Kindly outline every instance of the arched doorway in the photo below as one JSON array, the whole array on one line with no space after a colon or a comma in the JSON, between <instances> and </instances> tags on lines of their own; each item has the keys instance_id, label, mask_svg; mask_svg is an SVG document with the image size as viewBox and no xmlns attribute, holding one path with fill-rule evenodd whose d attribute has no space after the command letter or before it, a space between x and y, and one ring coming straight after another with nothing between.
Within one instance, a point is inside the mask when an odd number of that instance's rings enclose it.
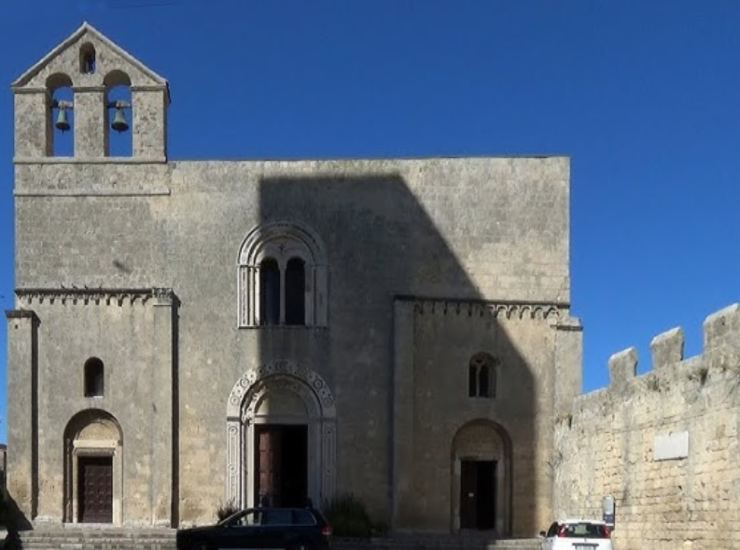
<instances>
[{"instance_id":1,"label":"arched doorway","mask_svg":"<svg viewBox=\"0 0 740 550\"><path fill-rule=\"evenodd\" d=\"M503 427L489 420L479 419L470 422L461 427L453 437L452 446L451 518L453 530L467 529L494 530L499 537L511 534L511 488L512 482L511 467L511 444L509 436Z\"/></svg>"},{"instance_id":2,"label":"arched doorway","mask_svg":"<svg viewBox=\"0 0 740 550\"><path fill-rule=\"evenodd\" d=\"M122 447L123 441L121 429L117 421L111 414L99 409L89 409L78 413L70 419L64 433L64 521L70 523L110 523L118 525L122 524L122 496L123 492Z\"/></svg>"},{"instance_id":3,"label":"arched doorway","mask_svg":"<svg viewBox=\"0 0 740 550\"><path fill-rule=\"evenodd\" d=\"M291 361L276 361L247 371L232 388L227 407L227 456L226 499L241 507L253 506L263 501L272 505L302 505L307 497L317 504L333 496L335 484L335 455L336 451L334 398L327 384L320 375Z\"/></svg>"}]
</instances>

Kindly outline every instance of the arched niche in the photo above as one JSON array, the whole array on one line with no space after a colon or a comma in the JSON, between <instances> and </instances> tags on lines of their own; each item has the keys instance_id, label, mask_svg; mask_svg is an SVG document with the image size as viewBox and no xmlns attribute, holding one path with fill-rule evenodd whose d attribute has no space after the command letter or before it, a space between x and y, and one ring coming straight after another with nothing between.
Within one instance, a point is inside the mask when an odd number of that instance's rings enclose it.
<instances>
[{"instance_id":1,"label":"arched niche","mask_svg":"<svg viewBox=\"0 0 740 550\"><path fill-rule=\"evenodd\" d=\"M110 524L122 525L123 475L122 461L123 441L123 434L118 422L112 414L100 409L87 409L78 413L71 418L64 431L64 521L68 523L80 523L83 519L81 515L80 475L86 461L98 460L105 464L109 463L112 486Z\"/></svg>"},{"instance_id":2,"label":"arched niche","mask_svg":"<svg viewBox=\"0 0 740 550\"><path fill-rule=\"evenodd\" d=\"M495 499L493 515L490 519L497 536L510 536L512 521L511 515L512 483L511 440L506 430L499 424L487 419L476 419L465 424L457 430L453 438L451 448L452 471L451 488L451 526L454 531L461 530L461 514L465 513L463 499L472 498L466 489L463 477L465 467L493 462L495 485L494 491Z\"/></svg>"},{"instance_id":3,"label":"arched niche","mask_svg":"<svg viewBox=\"0 0 740 550\"><path fill-rule=\"evenodd\" d=\"M247 370L234 385L228 399L226 424L227 440L227 454L225 499L241 507L255 506L255 455L256 435L261 425L305 425L307 436L307 495L313 502L320 503L332 497L335 491L336 475L336 414L334 397L326 381L316 372L291 361L277 361Z\"/></svg>"},{"instance_id":4,"label":"arched niche","mask_svg":"<svg viewBox=\"0 0 740 550\"><path fill-rule=\"evenodd\" d=\"M96 51L94 46L91 42L86 42L80 47L79 54L79 70L81 74L86 74L90 75L96 73L96 66L97 62L96 57Z\"/></svg>"}]
</instances>

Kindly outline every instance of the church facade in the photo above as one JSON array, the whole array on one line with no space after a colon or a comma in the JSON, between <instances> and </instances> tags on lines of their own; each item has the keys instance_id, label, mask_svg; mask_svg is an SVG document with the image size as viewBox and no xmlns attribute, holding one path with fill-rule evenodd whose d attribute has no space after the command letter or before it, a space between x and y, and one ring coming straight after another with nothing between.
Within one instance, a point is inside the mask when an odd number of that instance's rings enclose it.
<instances>
[{"instance_id":1,"label":"church facade","mask_svg":"<svg viewBox=\"0 0 740 550\"><path fill-rule=\"evenodd\" d=\"M351 492L366 504L373 518L399 530L450 531L487 528L502 536L531 536L552 519L555 423L570 407L581 386L581 327L570 313L569 242L569 160L559 157L393 159L318 161L175 161L167 158L168 82L86 23L15 82L16 307L7 313L9 402L8 492L29 524L104 523L116 525L171 526L212 522L219 505L322 503ZM130 137L130 155L120 156L112 148L111 125ZM74 152L60 157L55 142L61 128L74 134Z\"/></svg>"}]
</instances>

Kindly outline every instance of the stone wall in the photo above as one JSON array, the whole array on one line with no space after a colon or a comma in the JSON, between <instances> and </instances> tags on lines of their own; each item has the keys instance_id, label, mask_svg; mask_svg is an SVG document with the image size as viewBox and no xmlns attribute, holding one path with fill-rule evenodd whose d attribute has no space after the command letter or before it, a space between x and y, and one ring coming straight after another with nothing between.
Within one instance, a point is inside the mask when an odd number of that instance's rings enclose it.
<instances>
[{"instance_id":1,"label":"stone wall","mask_svg":"<svg viewBox=\"0 0 740 550\"><path fill-rule=\"evenodd\" d=\"M700 356L683 359L683 330L674 329L658 336L651 343L654 371L636 377L637 354L634 347L614 355L609 362L611 381L609 387L583 396L576 400L571 414L560 416L556 426L556 451L551 464L554 483L554 505L559 517L602 517L601 500L607 494L616 499L616 529L613 537L619 550L654 548L736 548L740 536L740 308L737 304L708 317L704 324L704 349Z\"/></svg>"},{"instance_id":2,"label":"stone wall","mask_svg":"<svg viewBox=\"0 0 740 550\"><path fill-rule=\"evenodd\" d=\"M454 531L460 530L461 459L496 460L496 529L498 533L526 536L536 532L539 521L551 516L550 486L546 463L552 451L551 425L554 415L553 382L557 368L557 346L565 337L580 341L581 331L561 331L562 325L570 321L567 308L540 304L514 305L434 300L399 300L396 305L397 346L409 350L406 362L399 357L394 370L395 474L393 488L400 526L413 526L431 530L447 524ZM488 396L470 397L468 370L471 359L479 353L488 354L495 365L491 374L492 391ZM499 449L484 448L495 441L500 441ZM578 357L569 357L569 364L577 364ZM407 333L408 342L399 336Z\"/></svg>"},{"instance_id":3,"label":"stone wall","mask_svg":"<svg viewBox=\"0 0 740 550\"><path fill-rule=\"evenodd\" d=\"M537 304L558 309L561 321L569 317L568 241L569 172L567 158L473 159L361 161L108 163L18 164L16 170L17 243L16 278L19 289L74 287L82 289L172 288L178 299L176 384L178 402L160 395L153 405L176 410L179 465L173 493L179 496L179 522L208 522L224 497L226 458L226 402L234 385L248 370L287 359L322 376L336 398L337 422L336 488L362 497L375 517L392 523L391 486L393 363L394 296L408 296L465 302ZM314 231L328 252L328 325L324 327L238 328L237 323L237 256L243 241L254 227L277 222L297 223ZM545 311L528 311L507 323L519 336L520 371L543 374L526 386L539 427L513 450L527 473L543 463L544 450L551 447L552 398L568 401L579 384L569 384L570 393L552 387L551 371L577 380L580 332L569 352L561 333L544 321ZM99 314L94 330L79 323L60 302L39 308L19 300L18 307L35 309L44 332L60 331L39 340L39 388L67 369L78 374L89 334L102 334L95 352L105 363L117 356L118 345L152 345L148 333L118 331ZM38 415L39 440L54 451L39 453L39 515L60 519L59 429L77 410L66 405ZM481 321L479 342L470 341L473 332L442 317L423 336L445 352L435 369L456 368L463 384L468 357L453 365L452 349L474 352L485 343L493 353L506 332L487 330ZM494 410L462 411L437 394L426 405L445 421L446 467L453 433L475 413L496 422ZM414 525L450 527L449 476L444 484L428 487L436 504ZM549 486L526 474L526 486L546 515ZM529 535L533 529L517 521L530 507L522 500L513 531ZM47 352L52 338L67 345L64 357ZM419 472L432 472L438 466L419 461ZM133 405L152 408L151 400L140 399ZM126 398L127 385L110 388ZM19 425L19 440L33 428ZM506 392L515 397L522 388L509 387ZM124 509L123 524L133 519ZM166 368L154 360L147 367ZM404 341L413 354L414 341ZM32 483L21 475L18 483Z\"/></svg>"},{"instance_id":4,"label":"stone wall","mask_svg":"<svg viewBox=\"0 0 740 550\"><path fill-rule=\"evenodd\" d=\"M114 523L135 525L170 524L173 464L172 375L173 296L167 291L138 290L120 291L70 289L54 292L27 290L18 292L19 312L35 311L35 328L22 337L15 333L23 329L23 317L11 315L9 326L14 347L24 359L22 370L16 361L11 361L10 392L27 391L28 398L22 399L12 392L9 406L10 430L9 492L24 513L38 522L58 521L64 515L69 522L72 515L72 480L68 474L78 441L67 441L69 429L78 415L104 411L116 419L120 432L119 442L123 451L115 450L114 473ZM100 395L86 396L83 365L92 357L102 358L104 389ZM115 489L125 482L125 495ZM27 423L36 437L29 437ZM14 442L20 449L12 452ZM21 380L22 375L34 380Z\"/></svg>"}]
</instances>

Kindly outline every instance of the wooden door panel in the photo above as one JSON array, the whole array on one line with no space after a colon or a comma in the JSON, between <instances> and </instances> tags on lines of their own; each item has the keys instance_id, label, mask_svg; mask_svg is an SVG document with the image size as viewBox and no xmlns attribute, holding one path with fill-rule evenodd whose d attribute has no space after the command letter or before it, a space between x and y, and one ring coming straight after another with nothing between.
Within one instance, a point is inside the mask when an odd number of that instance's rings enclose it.
<instances>
[{"instance_id":1,"label":"wooden door panel","mask_svg":"<svg viewBox=\"0 0 740 550\"><path fill-rule=\"evenodd\" d=\"M272 425L257 425L255 432L255 505L284 506L304 506L307 499L307 471L308 427L304 425Z\"/></svg>"},{"instance_id":2,"label":"wooden door panel","mask_svg":"<svg viewBox=\"0 0 740 550\"><path fill-rule=\"evenodd\" d=\"M495 525L495 461L479 461L476 463L477 473L477 498L476 525L478 529L493 529Z\"/></svg>"},{"instance_id":3,"label":"wooden door panel","mask_svg":"<svg viewBox=\"0 0 740 550\"><path fill-rule=\"evenodd\" d=\"M476 497L477 485L477 470L475 461L462 460L461 465L460 520L460 527L464 529L471 529L476 528L476 516L477 502Z\"/></svg>"},{"instance_id":4,"label":"wooden door panel","mask_svg":"<svg viewBox=\"0 0 740 550\"><path fill-rule=\"evenodd\" d=\"M265 426L258 429L257 460L258 483L256 489L257 503L273 506L280 506L281 497L282 443L282 432L279 427Z\"/></svg>"},{"instance_id":5,"label":"wooden door panel","mask_svg":"<svg viewBox=\"0 0 740 550\"><path fill-rule=\"evenodd\" d=\"M80 457L78 461L79 473L78 495L79 505L79 521L83 523L112 523L112 503L113 499L112 488L112 457Z\"/></svg>"}]
</instances>

